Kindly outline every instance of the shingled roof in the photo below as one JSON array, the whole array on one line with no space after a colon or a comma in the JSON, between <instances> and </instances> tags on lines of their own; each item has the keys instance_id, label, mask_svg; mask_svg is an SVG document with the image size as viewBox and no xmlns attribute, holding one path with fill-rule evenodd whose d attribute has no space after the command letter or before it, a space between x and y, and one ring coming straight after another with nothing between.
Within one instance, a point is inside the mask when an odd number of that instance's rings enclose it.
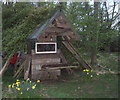
<instances>
[{"instance_id":1,"label":"shingled roof","mask_svg":"<svg viewBox=\"0 0 120 100\"><path fill-rule=\"evenodd\" d=\"M57 10L53 13L51 18L50 18L43 24L38 26L34 32L33 30L33 33L26 38L29 39L36 40L44 31L47 27L54 19L60 15L60 13L64 13L62 11L58 9L59 10Z\"/></svg>"}]
</instances>

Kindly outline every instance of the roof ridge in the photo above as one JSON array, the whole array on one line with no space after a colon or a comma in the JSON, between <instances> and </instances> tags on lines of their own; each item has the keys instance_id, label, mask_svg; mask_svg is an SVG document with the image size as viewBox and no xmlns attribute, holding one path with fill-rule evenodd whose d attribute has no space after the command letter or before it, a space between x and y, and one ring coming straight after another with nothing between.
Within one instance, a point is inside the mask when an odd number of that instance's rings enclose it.
<instances>
[{"instance_id":1,"label":"roof ridge","mask_svg":"<svg viewBox=\"0 0 120 100\"><path fill-rule=\"evenodd\" d=\"M42 30L45 30L48 25L55 19L57 15L61 12L60 9L57 9L54 11L53 12L50 17L51 18L49 18L44 22L40 23L32 33L33 34L31 34L26 38L29 39L38 39L36 38L40 36L39 35L44 31ZM36 36L35 37L35 35L36 35Z\"/></svg>"}]
</instances>

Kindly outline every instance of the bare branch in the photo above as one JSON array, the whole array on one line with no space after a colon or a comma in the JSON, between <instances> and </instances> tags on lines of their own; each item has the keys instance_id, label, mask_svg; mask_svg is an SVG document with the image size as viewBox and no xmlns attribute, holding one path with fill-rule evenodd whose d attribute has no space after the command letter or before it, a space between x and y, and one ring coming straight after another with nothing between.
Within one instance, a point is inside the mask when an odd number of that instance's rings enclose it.
<instances>
[{"instance_id":1,"label":"bare branch","mask_svg":"<svg viewBox=\"0 0 120 100\"><path fill-rule=\"evenodd\" d=\"M116 5L115 7L116 3L115 1L114 3L112 15L112 20L114 16L115 9Z\"/></svg>"},{"instance_id":2,"label":"bare branch","mask_svg":"<svg viewBox=\"0 0 120 100\"><path fill-rule=\"evenodd\" d=\"M104 2L105 10L107 14L107 23L109 20L109 14L107 8L106 2Z\"/></svg>"}]
</instances>

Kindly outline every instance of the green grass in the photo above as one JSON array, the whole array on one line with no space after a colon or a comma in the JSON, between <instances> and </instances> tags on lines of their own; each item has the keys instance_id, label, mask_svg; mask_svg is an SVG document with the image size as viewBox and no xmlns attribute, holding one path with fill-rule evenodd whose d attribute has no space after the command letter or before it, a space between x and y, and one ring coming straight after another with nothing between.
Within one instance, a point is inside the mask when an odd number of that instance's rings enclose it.
<instances>
[{"instance_id":1,"label":"green grass","mask_svg":"<svg viewBox=\"0 0 120 100\"><path fill-rule=\"evenodd\" d=\"M118 71L118 67L120 63L119 61L118 63L118 53L116 52L109 53L105 52L98 52L97 54L97 58L98 64L99 64L105 68L107 70ZM78 49L84 59L89 63L90 63L90 53L85 51L86 50L80 49Z\"/></svg>"},{"instance_id":2,"label":"green grass","mask_svg":"<svg viewBox=\"0 0 120 100\"><path fill-rule=\"evenodd\" d=\"M14 93L8 91L8 85L11 84L17 80L15 79L14 79L10 76L4 76L3 79L3 98L39 98L118 98L118 75L108 73L104 74L97 75L95 72L89 72L89 73L87 76L86 72L77 71L76 73L69 75L65 73L61 77L58 81L43 81L45 82L35 83L37 84L36 89L33 90L32 93L28 94L25 93L24 95L17 96L16 93L12 92ZM112 70L116 70L117 63L116 59L115 61L117 55L115 54L110 55L105 53L100 53L99 60L101 64L105 64L106 66L111 68ZM93 75L93 77L90 77L90 75ZM23 79L21 78L20 80L22 81ZM114 60L114 62L111 61ZM28 96L29 94L29 97Z\"/></svg>"},{"instance_id":3,"label":"green grass","mask_svg":"<svg viewBox=\"0 0 120 100\"><path fill-rule=\"evenodd\" d=\"M118 55L117 53L99 53L100 57L99 55L98 61L99 63L108 69L115 71L118 71L118 67L119 63L117 60L119 59L117 59Z\"/></svg>"},{"instance_id":4,"label":"green grass","mask_svg":"<svg viewBox=\"0 0 120 100\"><path fill-rule=\"evenodd\" d=\"M65 81L61 81L65 79L58 80L60 81L47 82L43 82L37 83L37 87L36 88L32 93L33 94L29 94L30 96L28 97L27 93L26 95L17 96L21 98L116 98L117 98L118 94L118 77L117 75L109 74L97 75L94 73L89 73L94 76L91 79L90 75L87 75L86 72L78 72L72 76L71 79L66 79ZM7 86L10 82L11 85L11 81L7 82L4 82L3 89L3 97L16 97L16 94L6 91L8 90ZM69 75L68 76L69 78Z\"/></svg>"}]
</instances>

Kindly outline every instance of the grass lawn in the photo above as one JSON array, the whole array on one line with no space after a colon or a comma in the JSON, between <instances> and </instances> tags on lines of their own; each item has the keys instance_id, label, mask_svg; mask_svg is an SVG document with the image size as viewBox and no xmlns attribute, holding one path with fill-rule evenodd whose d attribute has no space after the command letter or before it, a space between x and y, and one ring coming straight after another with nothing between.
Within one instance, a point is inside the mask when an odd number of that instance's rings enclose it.
<instances>
[{"instance_id":1,"label":"grass lawn","mask_svg":"<svg viewBox=\"0 0 120 100\"><path fill-rule=\"evenodd\" d=\"M4 76L3 79L3 98L118 98L118 75L108 73L102 74L97 75L94 71L92 72L89 71L88 74L85 72L77 71L77 72L73 74L68 74L64 73L58 81L49 81L37 83L34 84L36 84L36 88L35 89L31 89L30 92L26 90L22 91L24 93L20 95L18 95L18 91L16 94L16 91L9 91L8 86L10 84L11 84L17 80L10 77L12 76ZM100 54L98 60L101 64L106 65L106 68L109 68L109 66L111 70L117 70L117 66L118 62L116 60L116 54L113 54L108 56L108 54ZM23 84L26 88L27 84ZM18 79L21 81L23 81L23 79Z\"/></svg>"}]
</instances>

